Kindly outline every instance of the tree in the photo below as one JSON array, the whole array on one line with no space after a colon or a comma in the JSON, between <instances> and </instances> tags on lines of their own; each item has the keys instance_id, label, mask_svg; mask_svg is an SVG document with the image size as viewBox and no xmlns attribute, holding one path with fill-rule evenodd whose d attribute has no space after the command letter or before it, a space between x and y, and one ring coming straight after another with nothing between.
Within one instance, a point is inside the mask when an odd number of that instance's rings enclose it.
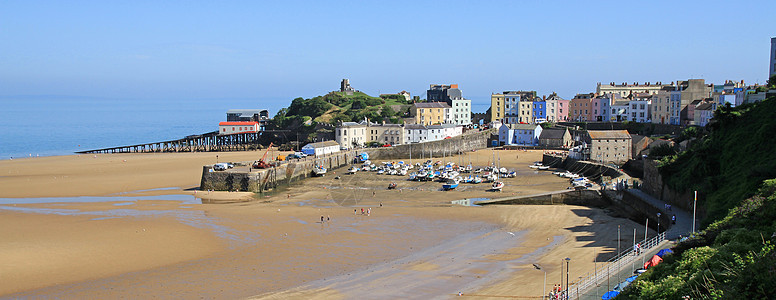
<instances>
[{"instance_id":1,"label":"tree","mask_svg":"<svg viewBox=\"0 0 776 300\"><path fill-rule=\"evenodd\" d=\"M381 117L385 119L391 118L392 117L396 115L396 114L389 104L382 107L381 113Z\"/></svg>"},{"instance_id":2,"label":"tree","mask_svg":"<svg viewBox=\"0 0 776 300\"><path fill-rule=\"evenodd\" d=\"M767 82L767 86L772 89L776 89L776 74L772 75L771 75Z\"/></svg>"}]
</instances>

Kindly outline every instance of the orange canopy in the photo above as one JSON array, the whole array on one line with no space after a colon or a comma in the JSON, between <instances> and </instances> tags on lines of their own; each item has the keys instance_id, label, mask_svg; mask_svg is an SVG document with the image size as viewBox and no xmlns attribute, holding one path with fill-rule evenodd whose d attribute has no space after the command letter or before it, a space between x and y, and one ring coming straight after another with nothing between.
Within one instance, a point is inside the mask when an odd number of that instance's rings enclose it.
<instances>
[{"instance_id":1,"label":"orange canopy","mask_svg":"<svg viewBox=\"0 0 776 300\"><path fill-rule=\"evenodd\" d=\"M654 255L649 261L645 262L644 267L644 269L647 269L649 267L658 265L659 263L663 261L664 260L660 257L656 255Z\"/></svg>"}]
</instances>

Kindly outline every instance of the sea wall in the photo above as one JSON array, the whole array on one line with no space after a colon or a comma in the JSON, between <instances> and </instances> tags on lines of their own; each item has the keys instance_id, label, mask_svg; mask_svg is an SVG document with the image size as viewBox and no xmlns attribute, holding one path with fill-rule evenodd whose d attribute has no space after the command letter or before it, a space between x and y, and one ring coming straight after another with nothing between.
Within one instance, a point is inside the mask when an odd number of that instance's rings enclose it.
<instances>
[{"instance_id":1,"label":"sea wall","mask_svg":"<svg viewBox=\"0 0 776 300\"><path fill-rule=\"evenodd\" d=\"M549 154L543 154L542 164L557 168L561 168L579 174L583 175L593 180L597 180L602 176L607 176L611 178L615 178L628 175L619 169L612 166L597 163L588 161L582 161L564 156Z\"/></svg>"},{"instance_id":2,"label":"sea wall","mask_svg":"<svg viewBox=\"0 0 776 300\"><path fill-rule=\"evenodd\" d=\"M643 183L641 187L642 191L673 206L682 208L687 211L693 211L693 206L694 195L693 191L679 192L672 189L665 184L659 171L657 161L647 159L644 163ZM705 209L699 206L697 209L697 213L701 218L705 217L706 213Z\"/></svg>"},{"instance_id":3,"label":"sea wall","mask_svg":"<svg viewBox=\"0 0 776 300\"><path fill-rule=\"evenodd\" d=\"M342 152L324 156L294 161L289 161L274 167L265 169L252 169L249 171L242 168L237 170L217 171L213 170L213 165L204 165L202 173L200 187L201 190L229 191L239 191L262 192L276 188L277 186L286 184L312 176L314 166L321 165L328 169L333 169L348 165L354 159L354 153L348 152ZM236 165L248 165L252 162L241 162Z\"/></svg>"},{"instance_id":4,"label":"sea wall","mask_svg":"<svg viewBox=\"0 0 776 300\"><path fill-rule=\"evenodd\" d=\"M354 162L354 158L360 153L365 152L369 154L371 160L382 160L430 157L438 157L486 148L491 131L474 132L470 131L466 134L448 139L431 142L382 148L374 148L354 150L336 153L324 156L284 162L276 167L260 170L255 169L248 171L245 167L234 170L220 171L213 170L213 165L203 165L200 187L201 190L263 192L311 176L314 166L321 165L330 170L349 165ZM248 166L252 162L241 162L236 165Z\"/></svg>"},{"instance_id":5,"label":"sea wall","mask_svg":"<svg viewBox=\"0 0 776 300\"><path fill-rule=\"evenodd\" d=\"M421 143L399 145L383 148L365 149L359 152L367 152L371 159L383 160L398 159L407 159L411 157L414 159L424 157L438 157L447 156L464 153L464 152L487 148L487 142L493 130L487 130L483 131L470 131L465 134L447 139L429 142Z\"/></svg>"}]
</instances>

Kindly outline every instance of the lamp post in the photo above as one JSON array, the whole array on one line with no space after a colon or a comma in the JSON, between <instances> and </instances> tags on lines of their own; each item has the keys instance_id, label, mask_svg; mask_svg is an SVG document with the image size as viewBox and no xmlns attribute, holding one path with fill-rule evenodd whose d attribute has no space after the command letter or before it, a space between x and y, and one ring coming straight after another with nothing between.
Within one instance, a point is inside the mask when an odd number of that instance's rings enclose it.
<instances>
[{"instance_id":1,"label":"lamp post","mask_svg":"<svg viewBox=\"0 0 776 300\"><path fill-rule=\"evenodd\" d=\"M542 295L542 299L544 299L546 290L546 277L547 275L546 270L543 270L540 265L536 264L533 264L534 268L541 271L544 271L544 281Z\"/></svg>"},{"instance_id":2,"label":"lamp post","mask_svg":"<svg viewBox=\"0 0 776 300\"><path fill-rule=\"evenodd\" d=\"M697 191L694 191L694 195L693 210L692 230L692 232L693 236L695 232L696 209L697 195Z\"/></svg>"},{"instance_id":3,"label":"lamp post","mask_svg":"<svg viewBox=\"0 0 776 300\"><path fill-rule=\"evenodd\" d=\"M571 259L567 257L568 258L565 258L567 266L566 267L566 289L565 298L568 299L569 299L569 263Z\"/></svg>"},{"instance_id":4,"label":"lamp post","mask_svg":"<svg viewBox=\"0 0 776 300\"><path fill-rule=\"evenodd\" d=\"M661 214L659 211L657 214L657 233L659 236L660 232L660 220Z\"/></svg>"}]
</instances>

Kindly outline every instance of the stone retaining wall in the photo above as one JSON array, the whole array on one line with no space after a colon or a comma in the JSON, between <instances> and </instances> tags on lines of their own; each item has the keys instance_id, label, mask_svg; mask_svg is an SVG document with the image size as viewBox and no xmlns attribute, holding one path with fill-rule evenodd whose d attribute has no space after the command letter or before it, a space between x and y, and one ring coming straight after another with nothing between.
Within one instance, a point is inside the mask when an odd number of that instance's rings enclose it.
<instances>
[{"instance_id":1,"label":"stone retaining wall","mask_svg":"<svg viewBox=\"0 0 776 300\"><path fill-rule=\"evenodd\" d=\"M330 170L346 166L354 162L354 158L360 153L365 152L369 154L371 160L380 160L401 159L425 157L440 157L485 148L491 131L471 132L464 135L443 140L431 142L382 148L361 149L335 153L326 156L287 161L276 167L249 172L241 171L213 171L213 165L203 166L200 188L202 190L229 191L241 191L262 192L311 176L315 165L321 165ZM248 165L252 162L242 162L237 165Z\"/></svg>"}]
</instances>

